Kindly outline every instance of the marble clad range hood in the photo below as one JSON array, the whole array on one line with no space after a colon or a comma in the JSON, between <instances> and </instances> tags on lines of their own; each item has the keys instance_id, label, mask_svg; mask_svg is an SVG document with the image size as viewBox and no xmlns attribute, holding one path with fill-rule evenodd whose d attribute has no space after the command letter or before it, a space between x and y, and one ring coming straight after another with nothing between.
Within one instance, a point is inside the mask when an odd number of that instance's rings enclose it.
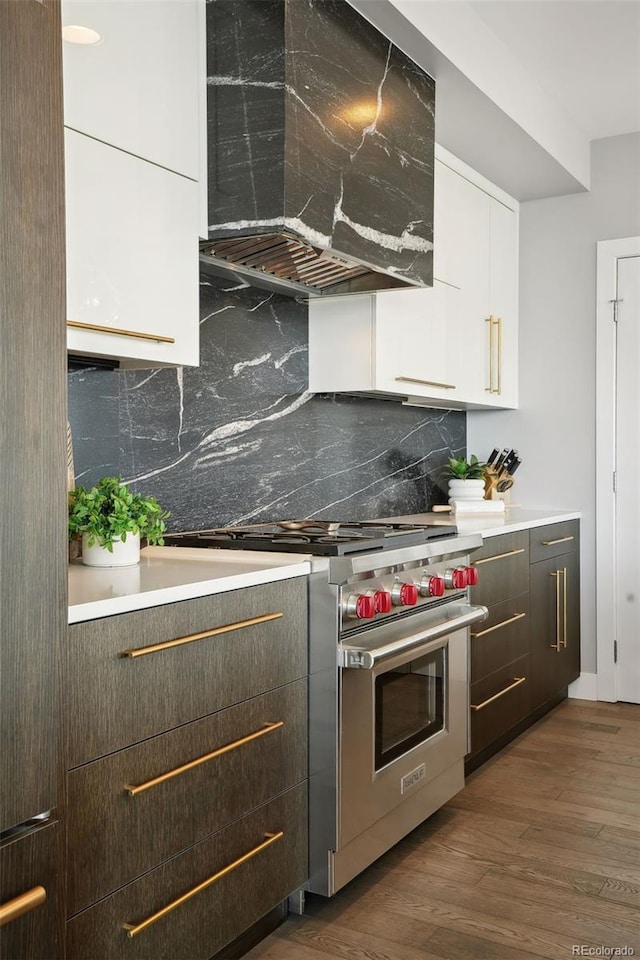
<instances>
[{"instance_id":1,"label":"marble clad range hood","mask_svg":"<svg viewBox=\"0 0 640 960\"><path fill-rule=\"evenodd\" d=\"M209 240L201 242L201 260L214 272L239 277L253 284L307 297L432 284L433 256L434 81L344 0L208 0L207 11Z\"/></svg>"}]
</instances>

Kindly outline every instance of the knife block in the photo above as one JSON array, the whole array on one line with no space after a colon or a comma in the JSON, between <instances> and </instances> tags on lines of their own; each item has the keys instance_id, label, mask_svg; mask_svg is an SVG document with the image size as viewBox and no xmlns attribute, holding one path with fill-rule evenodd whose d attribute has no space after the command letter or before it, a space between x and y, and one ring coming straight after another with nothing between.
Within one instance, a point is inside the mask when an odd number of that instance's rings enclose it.
<instances>
[{"instance_id":1,"label":"knife block","mask_svg":"<svg viewBox=\"0 0 640 960\"><path fill-rule=\"evenodd\" d=\"M501 500L505 502L505 506L510 504L510 492L514 482L512 477L505 471L495 471L492 467L487 467L484 472L485 488L484 499L491 500ZM501 486L505 486L505 489L497 489Z\"/></svg>"}]
</instances>

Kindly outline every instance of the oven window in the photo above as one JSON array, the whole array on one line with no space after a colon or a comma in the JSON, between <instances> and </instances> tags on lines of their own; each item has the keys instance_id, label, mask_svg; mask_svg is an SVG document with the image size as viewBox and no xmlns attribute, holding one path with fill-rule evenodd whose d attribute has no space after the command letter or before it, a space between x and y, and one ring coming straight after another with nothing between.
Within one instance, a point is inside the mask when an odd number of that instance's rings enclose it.
<instances>
[{"instance_id":1,"label":"oven window","mask_svg":"<svg viewBox=\"0 0 640 960\"><path fill-rule=\"evenodd\" d=\"M446 679L446 645L427 655L377 676L375 682L375 770L379 769L445 728L444 688Z\"/></svg>"}]
</instances>

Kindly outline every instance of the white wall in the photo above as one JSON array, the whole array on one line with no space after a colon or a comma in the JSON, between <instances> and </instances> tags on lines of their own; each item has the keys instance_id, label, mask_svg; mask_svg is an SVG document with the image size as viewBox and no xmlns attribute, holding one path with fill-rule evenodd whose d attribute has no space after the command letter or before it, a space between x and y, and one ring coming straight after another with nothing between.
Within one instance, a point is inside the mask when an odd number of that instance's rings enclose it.
<instances>
[{"instance_id":1,"label":"white wall","mask_svg":"<svg viewBox=\"0 0 640 960\"><path fill-rule=\"evenodd\" d=\"M581 533L582 595L582 671L596 672L595 601L595 363L596 241L640 234L640 132L592 142L591 192L522 203L520 209L520 410L468 414L468 450L485 457L493 447L517 447L523 459L511 497L523 506L582 511Z\"/></svg>"}]
</instances>

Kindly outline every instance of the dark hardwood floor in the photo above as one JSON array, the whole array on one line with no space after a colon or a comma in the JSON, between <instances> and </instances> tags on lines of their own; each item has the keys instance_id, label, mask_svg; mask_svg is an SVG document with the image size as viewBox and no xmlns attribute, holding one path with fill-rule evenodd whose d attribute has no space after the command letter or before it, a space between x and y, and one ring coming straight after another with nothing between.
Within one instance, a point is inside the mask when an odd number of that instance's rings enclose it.
<instances>
[{"instance_id":1,"label":"dark hardwood floor","mask_svg":"<svg viewBox=\"0 0 640 960\"><path fill-rule=\"evenodd\" d=\"M309 896L305 917L290 917L278 930L246 955L246 960L525 960L536 957L560 960L574 956L608 956L601 948L632 948L625 955L640 955L640 706L570 700L563 703L469 777L463 791L331 900Z\"/></svg>"}]
</instances>

